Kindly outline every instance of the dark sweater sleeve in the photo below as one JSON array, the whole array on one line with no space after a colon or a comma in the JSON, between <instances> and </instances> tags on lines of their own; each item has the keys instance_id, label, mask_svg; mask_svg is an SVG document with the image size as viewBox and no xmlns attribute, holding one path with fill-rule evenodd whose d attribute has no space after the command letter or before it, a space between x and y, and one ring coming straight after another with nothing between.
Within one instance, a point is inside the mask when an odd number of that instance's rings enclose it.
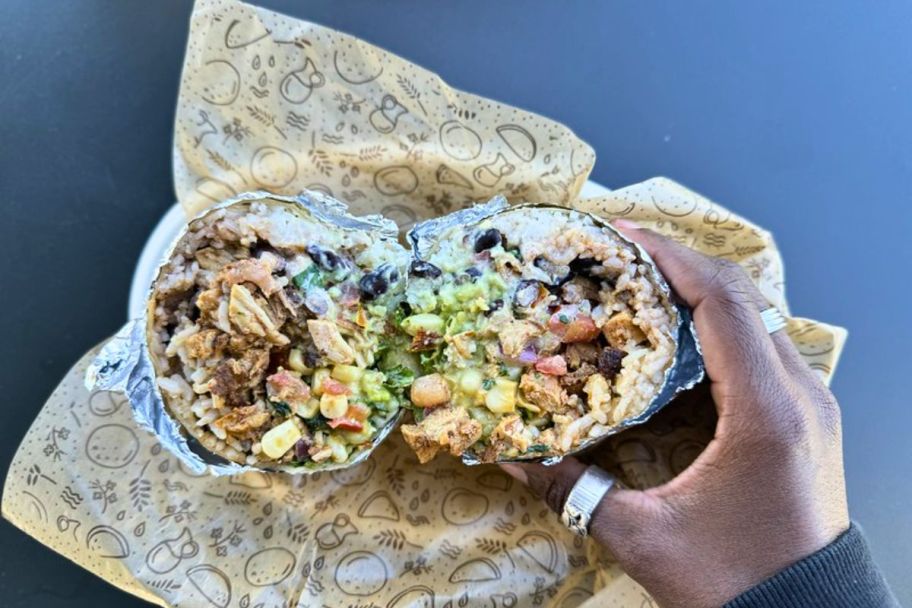
<instances>
[{"instance_id":1,"label":"dark sweater sleeve","mask_svg":"<svg viewBox=\"0 0 912 608\"><path fill-rule=\"evenodd\" d=\"M862 531L853 523L849 529L829 545L787 568L726 604L725 608L898 608L899 604L873 560Z\"/></svg>"}]
</instances>

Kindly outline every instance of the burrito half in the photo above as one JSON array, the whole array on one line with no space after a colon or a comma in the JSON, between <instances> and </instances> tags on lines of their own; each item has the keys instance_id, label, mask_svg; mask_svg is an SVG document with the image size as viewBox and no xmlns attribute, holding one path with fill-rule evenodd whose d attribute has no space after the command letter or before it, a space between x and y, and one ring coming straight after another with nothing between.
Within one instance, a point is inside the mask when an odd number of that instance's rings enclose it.
<instances>
[{"instance_id":1,"label":"burrito half","mask_svg":"<svg viewBox=\"0 0 912 608\"><path fill-rule=\"evenodd\" d=\"M379 432L394 423L410 378L377 369L381 338L390 332L388 313L402 293L409 255L394 239L366 229L338 224L297 204L265 197L261 200L243 201L216 208L190 223L159 272L150 296L147 323L149 350L167 409L206 450L234 462L264 468L296 466L315 468L346 463L373 446Z\"/></svg>"},{"instance_id":2,"label":"burrito half","mask_svg":"<svg viewBox=\"0 0 912 608\"><path fill-rule=\"evenodd\" d=\"M410 313L400 325L412 338L409 349L418 356L422 371L409 390L416 423L402 426L403 436L424 463L442 450L481 462L563 456L644 411L661 387L675 355L677 314L666 287L658 283L655 268L609 226L587 214L562 208L530 205L510 208L474 224L444 227L411 264L407 301Z\"/></svg>"}]
</instances>

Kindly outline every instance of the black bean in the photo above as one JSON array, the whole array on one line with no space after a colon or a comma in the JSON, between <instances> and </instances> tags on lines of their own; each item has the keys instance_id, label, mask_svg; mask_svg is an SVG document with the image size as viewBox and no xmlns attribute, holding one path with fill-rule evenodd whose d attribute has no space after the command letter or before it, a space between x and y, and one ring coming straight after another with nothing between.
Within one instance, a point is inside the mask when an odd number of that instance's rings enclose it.
<instances>
[{"instance_id":1,"label":"black bean","mask_svg":"<svg viewBox=\"0 0 912 608\"><path fill-rule=\"evenodd\" d=\"M384 264L373 271L363 276L359 282L359 287L365 299L370 300L380 296L388 291L391 283L399 279L399 271L390 265Z\"/></svg>"},{"instance_id":2,"label":"black bean","mask_svg":"<svg viewBox=\"0 0 912 608\"><path fill-rule=\"evenodd\" d=\"M412 276L427 278L437 278L441 276L442 272L437 266L428 262L421 260L415 260L411 263L410 272Z\"/></svg>"},{"instance_id":3,"label":"black bean","mask_svg":"<svg viewBox=\"0 0 912 608\"><path fill-rule=\"evenodd\" d=\"M534 280L523 280L518 285L514 295L514 303L517 307L526 308L530 306L538 299L541 283Z\"/></svg>"},{"instance_id":4,"label":"black bean","mask_svg":"<svg viewBox=\"0 0 912 608\"><path fill-rule=\"evenodd\" d=\"M591 258L579 257L570 262L570 269L572 273L577 274L585 273L597 263L595 259Z\"/></svg>"},{"instance_id":5,"label":"black bean","mask_svg":"<svg viewBox=\"0 0 912 608\"><path fill-rule=\"evenodd\" d=\"M331 251L323 249L315 245L308 245L306 249L307 254L311 257L318 266L324 270L330 271L334 270L344 263L338 255Z\"/></svg>"},{"instance_id":6,"label":"black bean","mask_svg":"<svg viewBox=\"0 0 912 608\"><path fill-rule=\"evenodd\" d=\"M482 273L481 269L474 267L470 267L464 272L468 275L474 279L479 277L483 274Z\"/></svg>"},{"instance_id":7,"label":"black bean","mask_svg":"<svg viewBox=\"0 0 912 608\"><path fill-rule=\"evenodd\" d=\"M389 283L384 276L374 273L369 273L361 278L359 282L359 287L365 300L371 300L381 295L387 291L389 287Z\"/></svg>"},{"instance_id":8,"label":"black bean","mask_svg":"<svg viewBox=\"0 0 912 608\"><path fill-rule=\"evenodd\" d=\"M474 246L474 250L476 253L493 248L499 245L503 242L503 236L497 229L491 228L479 234L476 238Z\"/></svg>"},{"instance_id":9,"label":"black bean","mask_svg":"<svg viewBox=\"0 0 912 608\"><path fill-rule=\"evenodd\" d=\"M193 297L194 304L190 306L190 310L188 312L188 317L191 321L196 322L200 318L201 312L199 308L195 304L196 296Z\"/></svg>"},{"instance_id":10,"label":"black bean","mask_svg":"<svg viewBox=\"0 0 912 608\"><path fill-rule=\"evenodd\" d=\"M260 258L263 253L269 253L274 255L278 258L280 263L284 261L281 253L275 248L267 242L263 241L257 241L256 245L251 250L251 257L256 258Z\"/></svg>"},{"instance_id":11,"label":"black bean","mask_svg":"<svg viewBox=\"0 0 912 608\"><path fill-rule=\"evenodd\" d=\"M323 357L313 344L308 344L302 351L302 358L305 366L309 368L315 368L320 366Z\"/></svg>"},{"instance_id":12,"label":"black bean","mask_svg":"<svg viewBox=\"0 0 912 608\"><path fill-rule=\"evenodd\" d=\"M600 373L610 380L614 378L621 369L623 359L627 354L625 351L611 347L607 347L599 353L597 360L597 366Z\"/></svg>"},{"instance_id":13,"label":"black bean","mask_svg":"<svg viewBox=\"0 0 912 608\"><path fill-rule=\"evenodd\" d=\"M484 312L484 316L489 316L494 312L502 308L503 306L503 299L498 299L490 303L488 310Z\"/></svg>"}]
</instances>

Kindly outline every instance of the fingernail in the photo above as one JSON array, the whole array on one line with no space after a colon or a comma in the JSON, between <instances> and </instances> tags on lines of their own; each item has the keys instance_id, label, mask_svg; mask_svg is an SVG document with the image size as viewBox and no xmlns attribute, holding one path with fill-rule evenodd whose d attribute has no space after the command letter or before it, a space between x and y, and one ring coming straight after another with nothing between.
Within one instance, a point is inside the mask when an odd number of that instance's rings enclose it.
<instances>
[{"instance_id":1,"label":"fingernail","mask_svg":"<svg viewBox=\"0 0 912 608\"><path fill-rule=\"evenodd\" d=\"M615 219L610 221L611 224L616 227L621 229L632 230L638 230L642 227L637 223L633 221L625 219Z\"/></svg>"},{"instance_id":2,"label":"fingernail","mask_svg":"<svg viewBox=\"0 0 912 608\"><path fill-rule=\"evenodd\" d=\"M501 469L526 486L528 480L527 475L523 467L515 464L505 463L499 465Z\"/></svg>"}]
</instances>

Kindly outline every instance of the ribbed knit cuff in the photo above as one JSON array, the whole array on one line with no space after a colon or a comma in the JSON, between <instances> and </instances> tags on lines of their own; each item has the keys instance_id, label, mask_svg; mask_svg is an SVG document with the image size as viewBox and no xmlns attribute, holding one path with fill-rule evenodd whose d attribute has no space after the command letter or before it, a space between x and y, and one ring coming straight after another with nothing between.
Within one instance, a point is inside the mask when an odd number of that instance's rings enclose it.
<instances>
[{"instance_id":1,"label":"ribbed knit cuff","mask_svg":"<svg viewBox=\"0 0 912 608\"><path fill-rule=\"evenodd\" d=\"M726 604L726 608L900 608L898 603L873 560L863 535L856 525L852 524L849 529L829 545L775 575Z\"/></svg>"}]
</instances>

